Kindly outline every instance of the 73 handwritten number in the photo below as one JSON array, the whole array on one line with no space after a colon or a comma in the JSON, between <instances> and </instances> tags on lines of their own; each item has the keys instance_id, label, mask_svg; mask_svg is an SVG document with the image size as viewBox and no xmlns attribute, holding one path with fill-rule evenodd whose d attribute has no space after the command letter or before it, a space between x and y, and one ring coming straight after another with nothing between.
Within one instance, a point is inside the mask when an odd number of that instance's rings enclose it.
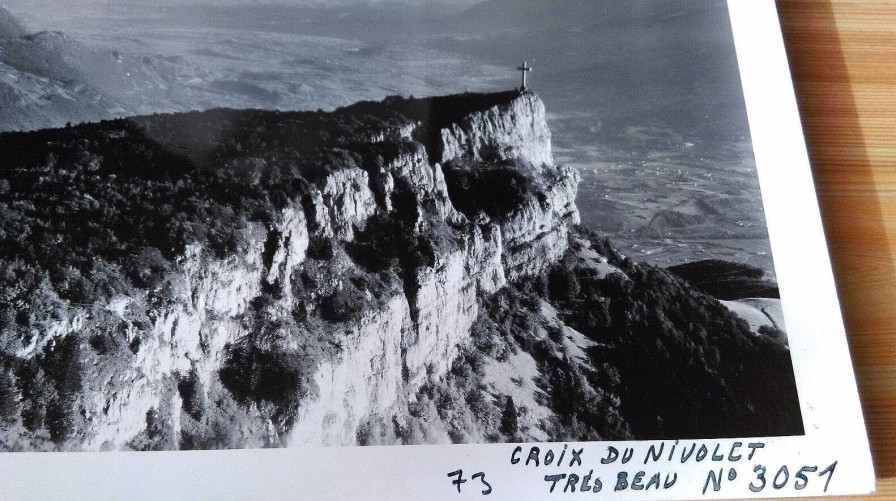
<instances>
[{"instance_id":1,"label":"73 handwritten number","mask_svg":"<svg viewBox=\"0 0 896 501\"><path fill-rule=\"evenodd\" d=\"M489 495L492 491L491 485L486 481L484 472L476 472L471 477L472 480L477 480L485 487L481 492L482 495ZM461 491L461 485L467 482L467 480L463 478L463 470L459 469L447 474L448 477L457 477L452 482L456 487L459 494Z\"/></svg>"}]
</instances>

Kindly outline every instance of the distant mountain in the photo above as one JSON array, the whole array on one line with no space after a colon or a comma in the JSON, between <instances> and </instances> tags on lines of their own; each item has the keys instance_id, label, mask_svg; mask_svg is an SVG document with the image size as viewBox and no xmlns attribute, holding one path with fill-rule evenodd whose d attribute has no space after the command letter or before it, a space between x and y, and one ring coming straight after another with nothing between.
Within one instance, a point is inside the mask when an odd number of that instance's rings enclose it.
<instances>
[{"instance_id":1,"label":"distant mountain","mask_svg":"<svg viewBox=\"0 0 896 501\"><path fill-rule=\"evenodd\" d=\"M111 117L122 110L121 106L108 94L90 84L85 73L70 63L72 51L78 49L78 44L59 33L49 31L30 35L6 9L0 9L0 131L7 130L35 129L63 125L68 122L92 121Z\"/></svg>"},{"instance_id":2,"label":"distant mountain","mask_svg":"<svg viewBox=\"0 0 896 501\"><path fill-rule=\"evenodd\" d=\"M0 38L13 38L22 36L28 33L15 17L4 7L0 5Z\"/></svg>"},{"instance_id":3,"label":"distant mountain","mask_svg":"<svg viewBox=\"0 0 896 501\"><path fill-rule=\"evenodd\" d=\"M9 11L4 9L0 14L0 131L29 130L62 126L68 123L88 122L152 112L188 111L202 106L202 97L221 96L219 104L263 105L262 100L248 102L227 100L232 94L239 94L240 89L228 93L226 89L195 88L189 82L205 75L182 57L131 53L113 48L99 48L85 45L61 32L47 31L29 34Z\"/></svg>"},{"instance_id":4,"label":"distant mountain","mask_svg":"<svg viewBox=\"0 0 896 501\"><path fill-rule=\"evenodd\" d=\"M397 56L408 67L421 60L442 65L435 56L428 60L418 45L373 43L371 47L349 38L338 39L339 32L362 38L365 31L395 37L389 26L418 26L422 8L392 4L372 6L302 8L293 6L185 6L159 10L159 14L143 9L128 20L99 12L93 22L108 22L120 30L125 26L144 26L145 15L158 24L145 33L106 38L79 31L75 20L70 27L77 37L53 31L28 35L7 11L6 34L0 38L0 131L29 130L102 119L153 113L209 109L214 107L284 109L329 108L359 99L378 98L403 91L408 94L445 86L446 77L427 71L399 80L393 71L378 63ZM183 30L179 41L171 44L169 29ZM198 33L209 28L217 31L208 41ZM302 31L309 26L314 27L324 39ZM280 38L281 31L309 38ZM223 34L219 30L234 33L234 39ZM34 24L34 11L27 18Z\"/></svg>"},{"instance_id":5,"label":"distant mountain","mask_svg":"<svg viewBox=\"0 0 896 501\"><path fill-rule=\"evenodd\" d=\"M111 67L121 62L109 51L100 51L86 47L59 32L44 31L36 33L28 33L21 23L5 8L0 8L0 131L17 130L30 130L64 125L69 122L96 121L129 113L119 100L106 89L112 82L108 71L101 71L102 66Z\"/></svg>"},{"instance_id":6,"label":"distant mountain","mask_svg":"<svg viewBox=\"0 0 896 501\"><path fill-rule=\"evenodd\" d=\"M724 2L705 0L677 0L617 2L582 0L488 0L458 12L460 4L405 3L399 2L311 5L249 5L245 3L170 7L162 15L161 23L179 27L316 35L361 41L375 47L421 47L458 52L472 61L510 68L525 58L535 67L531 84L558 114L586 112L608 132L631 126L667 127L685 135L740 137L748 131L727 10ZM0 58L4 70L0 80L0 123L0 130L41 127L104 117L224 106L277 108L282 96L247 90L191 65L183 58L89 48L57 33L41 33L38 44L24 36L22 26L6 11L0 19L6 33ZM508 71L508 85L514 80Z\"/></svg>"}]
</instances>

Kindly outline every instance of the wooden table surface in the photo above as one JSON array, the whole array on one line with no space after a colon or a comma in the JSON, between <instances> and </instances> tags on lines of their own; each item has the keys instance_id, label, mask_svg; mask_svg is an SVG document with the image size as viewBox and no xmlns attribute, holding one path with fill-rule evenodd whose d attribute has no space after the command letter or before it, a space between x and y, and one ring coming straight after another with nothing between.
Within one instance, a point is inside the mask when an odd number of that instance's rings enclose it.
<instances>
[{"instance_id":1,"label":"wooden table surface","mask_svg":"<svg viewBox=\"0 0 896 501\"><path fill-rule=\"evenodd\" d=\"M878 481L876 494L868 499L896 499L896 77L896 0L777 0L823 216L871 443Z\"/></svg>"}]
</instances>

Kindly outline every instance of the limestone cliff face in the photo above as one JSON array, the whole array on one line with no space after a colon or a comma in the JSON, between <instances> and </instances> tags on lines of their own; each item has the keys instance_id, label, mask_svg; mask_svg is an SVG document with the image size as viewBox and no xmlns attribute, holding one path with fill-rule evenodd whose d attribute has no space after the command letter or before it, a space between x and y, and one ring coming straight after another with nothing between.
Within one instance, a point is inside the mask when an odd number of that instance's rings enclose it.
<instances>
[{"instance_id":1,"label":"limestone cliff face","mask_svg":"<svg viewBox=\"0 0 896 501\"><path fill-rule=\"evenodd\" d=\"M366 221L376 210L374 195L369 185L368 173L355 167L337 171L329 175L318 185L320 192L320 199L324 206L319 224L323 228L326 235L345 241L353 239L355 227L364 225Z\"/></svg>"},{"instance_id":2,"label":"limestone cliff face","mask_svg":"<svg viewBox=\"0 0 896 501\"><path fill-rule=\"evenodd\" d=\"M444 142L441 162L432 164L421 144L412 142L408 151L382 167L374 177L375 190L388 201L398 181L412 187L426 207L439 218L457 222L467 219L452 206L440 164L461 158L481 160L485 148L495 148L503 158L519 160L550 178L544 199L530 198L503 220L472 226L455 248L435 257L434 266L418 268L404 297L393 297L386 309L365 313L357 330L351 330L345 352L323 366L315 379L322 390L318 398L308 403L292 434L291 443L353 444L360 421L370 415L386 415L400 401L399 396L411 394L430 378L438 378L448 370L461 344L468 338L472 324L479 313L479 300L501 288L509 280L540 272L566 252L569 225L580 222L574 202L579 175L573 169L555 165L550 152L550 134L544 120L544 107L535 95L524 94L509 104L469 115L460 126L440 132Z\"/></svg>"},{"instance_id":3,"label":"limestone cliff face","mask_svg":"<svg viewBox=\"0 0 896 501\"><path fill-rule=\"evenodd\" d=\"M508 103L472 113L464 119L442 130L443 154L439 161L443 162L458 158L469 158L474 160L509 159L520 159L529 163L534 167L553 166L554 162L551 150L551 134L546 122L544 105L536 95L526 92Z\"/></svg>"},{"instance_id":4,"label":"limestone cliff face","mask_svg":"<svg viewBox=\"0 0 896 501\"><path fill-rule=\"evenodd\" d=\"M240 230L240 248L221 258L198 244L188 245L168 279L157 288L134 295L110 297L105 304L91 306L65 305L63 319L48 323L16 355L23 359L35 356L60 339L80 333L82 340L99 331L117 331L126 337L134 357L110 361L90 355L82 360L84 386L75 399L83 414L65 447L88 450L122 448L161 429L177 444L184 420L201 420L197 405L232 398L222 388L222 366L232 362L234 346L244 343L296 353L306 350L292 332L311 332L332 349L298 371L309 374L296 408L282 419L264 401L233 397L241 404L220 409L240 408L229 418L239 422L231 446L320 444L335 445L355 443L359 424L368 416L388 416L426 382L443 376L468 336L482 300L511 281L542 271L566 251L569 225L579 223L574 202L578 180L575 170L554 164L542 101L525 92L506 102L473 112L439 130L441 158L429 158L426 147L413 138L419 122L408 121L395 129L372 133L370 143L388 143L394 153L367 163L350 162L314 181L302 200L290 200L268 224L248 223ZM359 273L369 281L385 273L362 272L339 250L336 257L317 256L312 264L308 257L311 241L328 241L336 248L364 244L365 230L374 218L396 220L417 237L432 240L423 262L392 271L403 283L382 286L374 295L368 286L357 286ZM460 160L472 162L512 161L539 189L501 217L463 215L454 204L446 180L445 165ZM325 320L323 301L351 291L358 296L350 317ZM325 277L308 288L301 283L313 266ZM257 307L261 297L273 298L265 309ZM401 196L414 201L409 210Z\"/></svg>"},{"instance_id":5,"label":"limestone cliff face","mask_svg":"<svg viewBox=\"0 0 896 501\"><path fill-rule=\"evenodd\" d=\"M113 330L122 335L135 352L133 359L118 363L86 365L82 379L91 383L81 398L85 414L84 428L77 433L82 442L74 446L80 450L97 450L122 447L147 427L147 411L170 408L172 433L179 432L178 413L182 400L171 390L173 377L194 371L206 382L221 365L225 346L245 333L239 321L253 298L257 297L264 283L282 279L304 260L308 244L307 224L301 207L291 205L286 207L268 230L257 225L243 229L245 245L237 253L224 259L211 259L198 245L189 245L178 263L178 271L170 277L161 291L135 297L117 296L88 310L74 305L67 308L73 319L49 324L18 355L24 358L35 356L63 338L80 332L91 333Z\"/></svg>"},{"instance_id":6,"label":"limestone cliff face","mask_svg":"<svg viewBox=\"0 0 896 501\"><path fill-rule=\"evenodd\" d=\"M574 202L579 178L575 169L555 165L550 150L550 134L545 121L543 103L535 96L526 92L508 104L469 114L461 123L441 131L443 155L439 162L431 165L422 146L414 142L410 150L383 167L375 178L377 189L388 200L398 179L411 187L438 218L460 222L465 219L451 204L441 163L457 160L511 159L521 161L547 182L545 198L529 198L503 220L473 226L455 249L436 256L434 266L417 269L405 297L391 303L385 315L381 310L366 314L360 325L377 334L371 337L358 336L335 364L326 364L319 383L325 390L293 431L293 443L353 444L360 420L370 414L385 415L402 391L409 395L429 378L438 378L449 369L460 345L465 341L479 312L479 299L496 291L509 280L540 272L566 252L569 224L579 224L579 214ZM391 362L401 359L405 376L402 381ZM409 305L410 324L403 305Z\"/></svg>"},{"instance_id":7,"label":"limestone cliff face","mask_svg":"<svg viewBox=\"0 0 896 501\"><path fill-rule=\"evenodd\" d=\"M390 298L383 309L366 312L357 322L347 325L342 340L346 348L338 357L324 362L315 370L314 381L319 389L317 396L302 402L296 424L292 430L289 445L347 445L355 442L358 425L367 414L387 415L405 391L402 375L402 342L415 331L408 304L403 296L397 295Z\"/></svg>"},{"instance_id":8,"label":"limestone cliff face","mask_svg":"<svg viewBox=\"0 0 896 501\"><path fill-rule=\"evenodd\" d=\"M562 256L568 246L569 227L580 223L580 217L575 202L579 174L572 167L558 166L555 171L552 182L547 190L545 198L541 200L529 198L501 224L504 245L503 260L506 276L511 280L539 273Z\"/></svg>"},{"instance_id":9,"label":"limestone cliff face","mask_svg":"<svg viewBox=\"0 0 896 501\"><path fill-rule=\"evenodd\" d=\"M416 327L404 341L406 351L405 364L408 372L410 386L416 388L428 377L442 375L450 366L459 345L468 336L470 328L478 313L478 300L482 295L492 293L505 284L505 278L500 261L502 244L498 239L498 228L490 227L485 235L479 228L474 228L459 248L437 258L434 268L420 268L413 280L413 291L408 297Z\"/></svg>"}]
</instances>

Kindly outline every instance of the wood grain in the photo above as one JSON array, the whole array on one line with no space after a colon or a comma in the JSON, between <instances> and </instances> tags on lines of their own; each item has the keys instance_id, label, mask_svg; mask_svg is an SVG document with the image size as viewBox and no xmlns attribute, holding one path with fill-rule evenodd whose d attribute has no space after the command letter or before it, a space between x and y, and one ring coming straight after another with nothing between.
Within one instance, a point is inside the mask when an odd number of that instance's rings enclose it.
<instances>
[{"instance_id":1,"label":"wood grain","mask_svg":"<svg viewBox=\"0 0 896 501\"><path fill-rule=\"evenodd\" d=\"M878 481L877 493L865 499L896 499L896 93L896 0L779 0L777 1L823 216L869 433Z\"/></svg>"}]
</instances>

